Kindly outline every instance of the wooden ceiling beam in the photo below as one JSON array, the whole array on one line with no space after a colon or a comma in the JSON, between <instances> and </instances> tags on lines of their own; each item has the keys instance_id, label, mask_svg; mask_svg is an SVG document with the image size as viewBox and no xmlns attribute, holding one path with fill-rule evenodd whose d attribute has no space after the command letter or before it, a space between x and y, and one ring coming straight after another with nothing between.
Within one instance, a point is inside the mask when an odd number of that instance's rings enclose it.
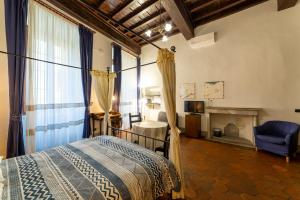
<instances>
[{"instance_id":1,"label":"wooden ceiling beam","mask_svg":"<svg viewBox=\"0 0 300 200\"><path fill-rule=\"evenodd\" d=\"M154 42L155 42L161 39L162 37L163 36L159 34L157 35L149 41ZM169 37L170 37L181 32L179 31L181 30L175 29L169 33L168 36ZM141 46L143 46L147 44L147 43L143 41L138 44Z\"/></svg>"},{"instance_id":2,"label":"wooden ceiling beam","mask_svg":"<svg viewBox=\"0 0 300 200\"><path fill-rule=\"evenodd\" d=\"M98 0L96 6L95 5L96 9L100 9L101 5L103 4L105 0Z\"/></svg>"},{"instance_id":3,"label":"wooden ceiling beam","mask_svg":"<svg viewBox=\"0 0 300 200\"><path fill-rule=\"evenodd\" d=\"M134 5L136 3L135 0L125 0L125 1L115 8L110 14L111 17L114 17L119 13L125 9L130 7Z\"/></svg>"},{"instance_id":4,"label":"wooden ceiling beam","mask_svg":"<svg viewBox=\"0 0 300 200\"><path fill-rule=\"evenodd\" d=\"M297 0L277 0L278 6L278 11L279 11L295 6L297 2Z\"/></svg>"},{"instance_id":5,"label":"wooden ceiling beam","mask_svg":"<svg viewBox=\"0 0 300 200\"><path fill-rule=\"evenodd\" d=\"M123 24L124 23L134 17L138 15L142 12L146 10L147 8L151 6L155 3L159 1L157 0L151 0L147 1L131 12L119 20L119 22Z\"/></svg>"},{"instance_id":6,"label":"wooden ceiling beam","mask_svg":"<svg viewBox=\"0 0 300 200\"><path fill-rule=\"evenodd\" d=\"M163 22L161 23L157 23L151 26L147 27L147 28L142 30L142 31L137 32L138 35L142 35L143 34L148 30L153 30L161 26ZM168 17L164 20L169 21L171 20L170 17ZM137 37L139 37L135 35L130 38L135 39Z\"/></svg>"},{"instance_id":7,"label":"wooden ceiling beam","mask_svg":"<svg viewBox=\"0 0 300 200\"><path fill-rule=\"evenodd\" d=\"M191 19L188 11L185 5L184 1L180 0L165 0L161 2L166 11L169 15L171 17L172 21L177 27L187 40L188 40L194 37L194 26Z\"/></svg>"},{"instance_id":8,"label":"wooden ceiling beam","mask_svg":"<svg viewBox=\"0 0 300 200\"><path fill-rule=\"evenodd\" d=\"M221 13L221 12L234 7L239 5L248 1L249 0L238 0L234 2L220 8L211 12L207 13L203 15L203 13L202 13L199 15L195 16L194 20L197 21L201 20L208 17L212 16L216 14Z\"/></svg>"},{"instance_id":9,"label":"wooden ceiling beam","mask_svg":"<svg viewBox=\"0 0 300 200\"><path fill-rule=\"evenodd\" d=\"M150 37L144 36L147 37L151 42L152 38L154 38L159 35L160 35L162 34L158 31L153 31L151 36ZM168 36L172 35L174 29L175 30L181 32L176 28L178 27L174 27L172 31L171 32L167 32L166 35ZM137 37L132 38L134 39L134 41L138 43L142 42L144 41L140 39Z\"/></svg>"},{"instance_id":10,"label":"wooden ceiling beam","mask_svg":"<svg viewBox=\"0 0 300 200\"><path fill-rule=\"evenodd\" d=\"M217 2L219 0L209 0L211 1L206 1L204 2L198 1L193 4L192 3L189 7L188 5L188 9L189 9L191 13L198 12L198 11L203 9Z\"/></svg>"},{"instance_id":11,"label":"wooden ceiling beam","mask_svg":"<svg viewBox=\"0 0 300 200\"><path fill-rule=\"evenodd\" d=\"M150 40L155 40L153 39L159 38L157 37L161 34L159 32L155 32L150 38ZM140 45L140 43L145 43L143 42L145 41L141 40L138 39L137 41Z\"/></svg>"},{"instance_id":12,"label":"wooden ceiling beam","mask_svg":"<svg viewBox=\"0 0 300 200\"><path fill-rule=\"evenodd\" d=\"M138 55L141 53L141 49L139 45L123 34L119 31L114 28L114 26L109 23L100 16L94 12L87 8L88 7L81 2L82 1L74 0L46 0L58 8L69 14L88 26L98 31L131 51L135 54ZM101 12L98 9L97 12Z\"/></svg>"},{"instance_id":13,"label":"wooden ceiling beam","mask_svg":"<svg viewBox=\"0 0 300 200\"><path fill-rule=\"evenodd\" d=\"M204 17L199 18L201 19L195 20L195 26L200 26L208 23L225 17L236 13L239 11L241 11L257 5L264 2L269 1L267 0L259 0L257 1L252 1L251 3L247 2L239 5L238 9L235 7L228 7L227 9L217 12L216 11L214 15L208 14Z\"/></svg>"},{"instance_id":14,"label":"wooden ceiling beam","mask_svg":"<svg viewBox=\"0 0 300 200\"><path fill-rule=\"evenodd\" d=\"M148 16L136 23L129 27L130 30L133 30L141 26L147 25L148 24L154 21L159 19L161 15L164 15L166 13L164 9L160 9Z\"/></svg>"}]
</instances>

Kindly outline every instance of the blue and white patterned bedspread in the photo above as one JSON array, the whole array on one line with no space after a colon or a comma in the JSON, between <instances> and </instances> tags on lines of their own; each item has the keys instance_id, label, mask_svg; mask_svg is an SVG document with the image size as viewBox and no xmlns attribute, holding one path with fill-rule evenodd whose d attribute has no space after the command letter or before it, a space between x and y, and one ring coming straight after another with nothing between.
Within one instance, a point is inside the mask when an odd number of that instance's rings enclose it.
<instances>
[{"instance_id":1,"label":"blue and white patterned bedspread","mask_svg":"<svg viewBox=\"0 0 300 200\"><path fill-rule=\"evenodd\" d=\"M5 160L0 163L0 199L64 199L79 199L90 200L95 199L99 200L110 199L127 199L146 200L155 199L169 192L173 189L178 191L180 187L180 182L173 164L166 159L149 150L121 139L110 136L100 136L95 138L80 141L41 152Z\"/></svg>"}]
</instances>

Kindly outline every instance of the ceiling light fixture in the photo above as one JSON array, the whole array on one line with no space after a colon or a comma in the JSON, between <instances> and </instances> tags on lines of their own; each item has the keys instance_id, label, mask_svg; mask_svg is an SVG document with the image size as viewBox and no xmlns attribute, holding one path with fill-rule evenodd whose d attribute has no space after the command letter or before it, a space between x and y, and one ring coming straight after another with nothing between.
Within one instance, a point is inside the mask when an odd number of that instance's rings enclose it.
<instances>
[{"instance_id":1,"label":"ceiling light fixture","mask_svg":"<svg viewBox=\"0 0 300 200\"><path fill-rule=\"evenodd\" d=\"M152 31L151 30L147 30L145 33L147 37L151 37Z\"/></svg>"},{"instance_id":2,"label":"ceiling light fixture","mask_svg":"<svg viewBox=\"0 0 300 200\"><path fill-rule=\"evenodd\" d=\"M166 23L164 29L165 27L165 31L168 32L172 30L172 24L170 23Z\"/></svg>"},{"instance_id":3,"label":"ceiling light fixture","mask_svg":"<svg viewBox=\"0 0 300 200\"><path fill-rule=\"evenodd\" d=\"M153 30L152 31L149 26L148 28L145 32L145 35L149 38L151 37L153 32L155 32L154 36L155 35L159 35L162 36L162 40L163 42L167 42L168 40L168 36L166 35L170 34L173 28L172 22L170 20L168 23L168 21L164 19L164 16L162 12L163 11L162 0L159 0L160 4L159 12L159 24L157 28L153 28Z\"/></svg>"},{"instance_id":4,"label":"ceiling light fixture","mask_svg":"<svg viewBox=\"0 0 300 200\"><path fill-rule=\"evenodd\" d=\"M163 35L162 40L163 42L167 42L168 41L168 37L165 35Z\"/></svg>"}]
</instances>

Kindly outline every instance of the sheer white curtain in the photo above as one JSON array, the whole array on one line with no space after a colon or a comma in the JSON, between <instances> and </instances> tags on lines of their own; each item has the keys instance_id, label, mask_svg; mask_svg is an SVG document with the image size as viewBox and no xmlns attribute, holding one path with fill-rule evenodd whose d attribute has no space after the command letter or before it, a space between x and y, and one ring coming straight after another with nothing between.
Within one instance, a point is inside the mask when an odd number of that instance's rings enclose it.
<instances>
[{"instance_id":1,"label":"sheer white curtain","mask_svg":"<svg viewBox=\"0 0 300 200\"><path fill-rule=\"evenodd\" d=\"M113 91L114 87L114 80L117 74L113 73L108 73L104 71L99 71L95 70L91 72L93 83L98 101L99 104L102 109L105 113L104 122L103 121L104 127L104 135L108 131L110 135L110 130L107 130L107 124L110 125L109 112L111 108L112 104Z\"/></svg>"},{"instance_id":2,"label":"sheer white curtain","mask_svg":"<svg viewBox=\"0 0 300 200\"><path fill-rule=\"evenodd\" d=\"M84 110L81 71L77 69L34 61L29 61L27 65L26 84L26 134L25 138L26 144L26 152L29 153L42 150L81 139L83 132L83 128ZM36 58L76 66L80 66L80 56L79 35L78 26L57 15L34 1L30 1L29 9L28 40L28 56Z\"/></svg>"},{"instance_id":3,"label":"sheer white curtain","mask_svg":"<svg viewBox=\"0 0 300 200\"><path fill-rule=\"evenodd\" d=\"M136 68L128 70L122 72L121 87L120 105L119 109L121 114L122 114L123 124L122 122L123 126L122 128L128 128L130 127L129 122L129 113L137 114L137 70ZM135 57L124 51L122 51L122 70L137 66L137 62L136 57Z\"/></svg>"}]
</instances>

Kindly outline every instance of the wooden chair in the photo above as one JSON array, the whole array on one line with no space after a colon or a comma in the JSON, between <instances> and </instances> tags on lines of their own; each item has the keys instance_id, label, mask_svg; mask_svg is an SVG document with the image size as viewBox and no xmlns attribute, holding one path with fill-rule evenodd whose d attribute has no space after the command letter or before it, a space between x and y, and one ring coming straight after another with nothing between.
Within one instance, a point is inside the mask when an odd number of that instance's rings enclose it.
<instances>
[{"instance_id":1,"label":"wooden chair","mask_svg":"<svg viewBox=\"0 0 300 200\"><path fill-rule=\"evenodd\" d=\"M168 123L166 112L162 111L160 111L158 115L157 121L164 122ZM176 125L178 128L178 120L179 118L178 113L176 113ZM169 125L168 126L169 128Z\"/></svg>"},{"instance_id":2,"label":"wooden chair","mask_svg":"<svg viewBox=\"0 0 300 200\"><path fill-rule=\"evenodd\" d=\"M135 114L137 115L131 115L133 114L129 113L129 117L130 129L132 129L132 124L137 122L141 122L142 120L141 113Z\"/></svg>"},{"instance_id":3,"label":"wooden chair","mask_svg":"<svg viewBox=\"0 0 300 200\"><path fill-rule=\"evenodd\" d=\"M164 143L163 146L162 146L155 148L155 152L162 152L164 155L164 157L168 158L169 147L169 143ZM158 115L158 117L157 121L165 122L168 123L167 118L166 112L160 111ZM169 123L167 129L166 133L165 138L164 140L170 142L170 136L169 132L170 128ZM176 125L178 128L178 113L176 113Z\"/></svg>"},{"instance_id":4,"label":"wooden chair","mask_svg":"<svg viewBox=\"0 0 300 200\"><path fill-rule=\"evenodd\" d=\"M170 137L169 130L170 130L168 126L167 132L166 130L166 134L164 140L164 141L168 141L169 143L166 143L166 142L162 145L164 146L157 147L155 148L155 152L162 152L164 156L164 157L168 159L169 149Z\"/></svg>"}]
</instances>

